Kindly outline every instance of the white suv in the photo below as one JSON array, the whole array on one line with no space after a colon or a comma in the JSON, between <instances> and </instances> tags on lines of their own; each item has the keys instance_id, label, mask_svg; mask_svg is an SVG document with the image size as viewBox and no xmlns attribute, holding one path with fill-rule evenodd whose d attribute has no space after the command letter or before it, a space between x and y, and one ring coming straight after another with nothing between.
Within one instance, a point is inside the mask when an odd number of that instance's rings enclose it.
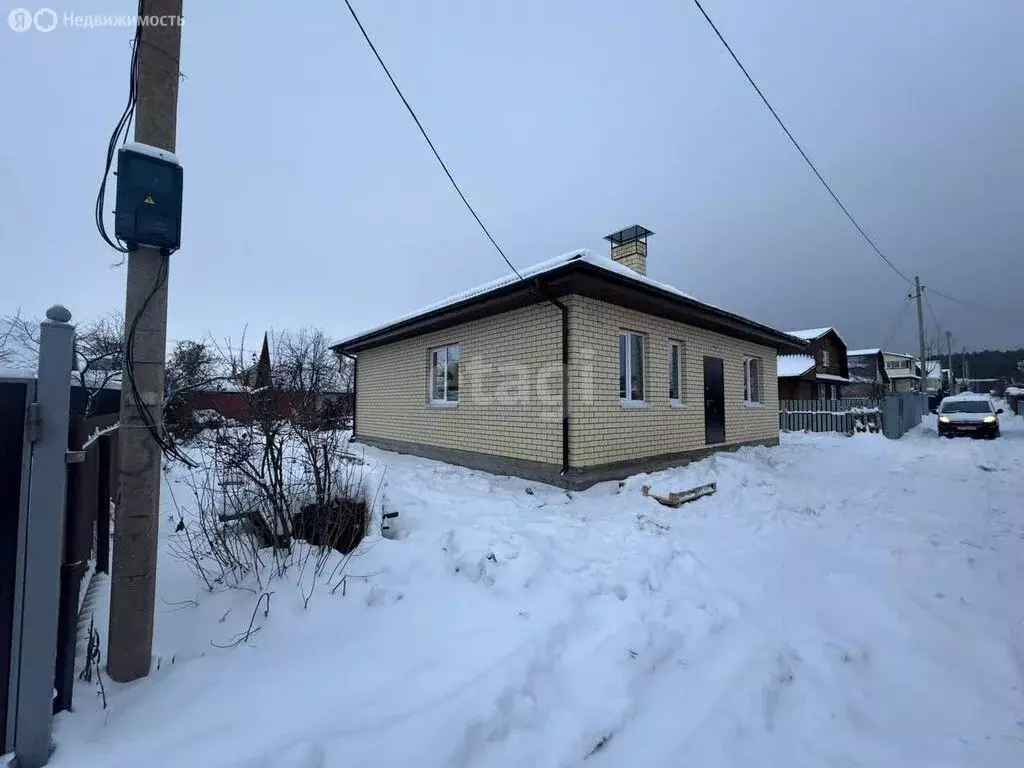
<instances>
[{"instance_id":1,"label":"white suv","mask_svg":"<svg viewBox=\"0 0 1024 768\"><path fill-rule=\"evenodd\" d=\"M942 399L938 411L938 432L940 436L951 437L961 435L994 439L1000 435L998 416L1004 410L995 408L989 396L966 393Z\"/></svg>"}]
</instances>

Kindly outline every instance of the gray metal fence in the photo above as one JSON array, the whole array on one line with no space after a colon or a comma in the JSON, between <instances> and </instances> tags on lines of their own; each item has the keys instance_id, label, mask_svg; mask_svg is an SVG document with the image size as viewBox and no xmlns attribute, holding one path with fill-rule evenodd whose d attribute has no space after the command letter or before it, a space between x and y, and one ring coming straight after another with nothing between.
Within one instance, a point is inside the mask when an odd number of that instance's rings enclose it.
<instances>
[{"instance_id":1,"label":"gray metal fence","mask_svg":"<svg viewBox=\"0 0 1024 768\"><path fill-rule=\"evenodd\" d=\"M837 432L850 435L862 432L881 432L881 409L879 400L868 398L845 398L833 400L780 400L779 427L781 431Z\"/></svg>"},{"instance_id":2,"label":"gray metal fence","mask_svg":"<svg viewBox=\"0 0 1024 768\"><path fill-rule=\"evenodd\" d=\"M897 439L914 427L920 424L923 416L927 413L927 395L916 392L908 392L884 398L882 416L883 429L886 437L893 439Z\"/></svg>"},{"instance_id":3,"label":"gray metal fence","mask_svg":"<svg viewBox=\"0 0 1024 768\"><path fill-rule=\"evenodd\" d=\"M51 308L40 328L38 366L36 376L4 383L16 385L0 403L6 415L1 420L8 438L0 447L0 461L6 466L0 484L8 489L0 499L0 522L7 545L0 573L0 589L8 598L0 602L1 664L8 671L0 679L6 689L1 689L0 754L13 751L21 768L39 768L49 760L51 719L53 713L60 595L60 568L64 539L65 486L68 461L75 457L68 451L70 384L74 330L68 310L58 306Z\"/></svg>"}]
</instances>

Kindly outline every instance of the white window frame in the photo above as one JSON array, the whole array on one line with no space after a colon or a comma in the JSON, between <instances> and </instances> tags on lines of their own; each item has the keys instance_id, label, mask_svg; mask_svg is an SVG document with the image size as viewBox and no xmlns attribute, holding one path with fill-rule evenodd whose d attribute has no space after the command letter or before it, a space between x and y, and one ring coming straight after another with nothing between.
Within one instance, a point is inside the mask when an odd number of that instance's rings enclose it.
<instances>
[{"instance_id":1,"label":"white window frame","mask_svg":"<svg viewBox=\"0 0 1024 768\"><path fill-rule=\"evenodd\" d=\"M751 408L760 408L764 407L764 391L763 370L764 364L763 359L755 357L749 356L743 358L743 397L745 406ZM751 362L757 362L756 368L757 394L759 399L756 400L751 398Z\"/></svg>"},{"instance_id":2,"label":"white window frame","mask_svg":"<svg viewBox=\"0 0 1024 768\"><path fill-rule=\"evenodd\" d=\"M829 349L822 349L822 364L823 368L828 368L830 363L829 356Z\"/></svg>"},{"instance_id":3,"label":"white window frame","mask_svg":"<svg viewBox=\"0 0 1024 768\"><path fill-rule=\"evenodd\" d=\"M684 341L670 341L668 353L669 381L668 393L669 397L669 403L671 407L682 407L686 402L686 346ZM673 366L677 377L677 397L672 397L672 382ZM672 362L673 351L676 351L676 365L674 367Z\"/></svg>"},{"instance_id":4,"label":"white window frame","mask_svg":"<svg viewBox=\"0 0 1024 768\"><path fill-rule=\"evenodd\" d=\"M461 352L459 343L455 343L438 347L430 348L428 352L428 402L431 407L452 408L458 407L461 390L461 380L460 387L454 392L455 400L449 399L447 370L449 350L455 349L458 353L459 359L456 364L461 366ZM444 353L444 390L440 399L434 397L435 369L435 356L439 353Z\"/></svg>"},{"instance_id":5,"label":"white window frame","mask_svg":"<svg viewBox=\"0 0 1024 768\"><path fill-rule=\"evenodd\" d=\"M647 404L645 399L646 393L646 355L647 347L645 335L636 331L620 330L619 334L620 348L622 338L626 339L625 356L625 391L620 390L620 403L623 407L644 408ZM641 394L640 399L634 399L632 391L633 340L639 338L642 347L641 351L642 369L640 378ZM623 362L620 358L619 379L621 383L623 372L621 366Z\"/></svg>"}]
</instances>

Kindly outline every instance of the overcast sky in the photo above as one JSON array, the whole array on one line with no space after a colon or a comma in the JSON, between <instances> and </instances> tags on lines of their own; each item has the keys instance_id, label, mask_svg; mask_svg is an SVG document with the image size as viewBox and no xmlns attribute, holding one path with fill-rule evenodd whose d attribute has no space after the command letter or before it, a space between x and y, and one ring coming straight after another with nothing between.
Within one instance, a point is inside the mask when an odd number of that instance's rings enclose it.
<instances>
[{"instance_id":1,"label":"overcast sky","mask_svg":"<svg viewBox=\"0 0 1024 768\"><path fill-rule=\"evenodd\" d=\"M834 325L852 347L881 345L908 289L870 250L808 170L690 1L673 0L355 0L364 23L465 191L513 262L520 267L584 246L606 253L604 235L635 222L651 229L649 274L707 301L784 330ZM339 0L191 0L185 7L178 142L186 183L182 250L172 257L169 334L174 339L316 324L339 337L494 278L508 271L453 192ZM806 150L861 223L898 267L936 289L991 306L1017 310L1015 320L931 297L935 315L969 349L1024 345L1024 47L1024 2L1010 0L706 0L705 6ZM93 228L93 206L107 139L126 99L132 28L13 32L3 25L0 39L0 314L18 307L35 314L60 300L80 319L123 307L125 272ZM57 14L134 13L135 0L48 1ZM913 314L908 310L891 347L917 350Z\"/></svg>"}]
</instances>

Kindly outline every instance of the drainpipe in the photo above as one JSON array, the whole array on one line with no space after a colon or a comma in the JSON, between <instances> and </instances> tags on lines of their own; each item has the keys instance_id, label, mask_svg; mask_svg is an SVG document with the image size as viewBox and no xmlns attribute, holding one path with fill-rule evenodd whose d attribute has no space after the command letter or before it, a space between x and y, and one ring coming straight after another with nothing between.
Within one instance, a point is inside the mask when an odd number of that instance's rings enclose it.
<instances>
[{"instance_id":1,"label":"drainpipe","mask_svg":"<svg viewBox=\"0 0 1024 768\"><path fill-rule=\"evenodd\" d=\"M569 417L569 318L568 307L562 302L547 293L546 288L537 280L534 286L541 296L559 309L561 313L562 386L562 464L561 473L564 477L569 472L570 464Z\"/></svg>"},{"instance_id":2,"label":"drainpipe","mask_svg":"<svg viewBox=\"0 0 1024 768\"><path fill-rule=\"evenodd\" d=\"M342 353L342 356L352 361L353 368L352 371L352 439L356 439L356 433L357 377L358 360L356 356Z\"/></svg>"}]
</instances>

